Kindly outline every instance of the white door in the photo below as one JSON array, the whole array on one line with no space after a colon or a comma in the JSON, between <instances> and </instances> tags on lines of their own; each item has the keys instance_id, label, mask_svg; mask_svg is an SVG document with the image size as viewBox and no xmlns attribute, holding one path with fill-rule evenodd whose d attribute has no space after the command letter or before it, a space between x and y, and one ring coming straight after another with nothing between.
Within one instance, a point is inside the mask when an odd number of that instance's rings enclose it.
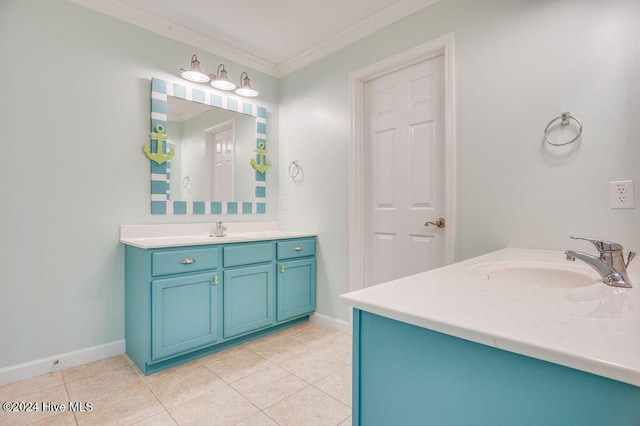
<instances>
[{"instance_id":1,"label":"white door","mask_svg":"<svg viewBox=\"0 0 640 426\"><path fill-rule=\"evenodd\" d=\"M369 286L432 269L444 265L446 221L442 228L433 225L425 226L426 221L435 221L444 216L445 206L444 88L444 61L442 55L364 83L364 169L365 183L364 206L364 285Z\"/></svg>"},{"instance_id":2,"label":"white door","mask_svg":"<svg viewBox=\"0 0 640 426\"><path fill-rule=\"evenodd\" d=\"M205 190L208 197L207 200L226 201L233 201L234 146L233 127L227 127L222 129L217 129L212 132L207 132L207 139L205 160L206 164L206 186Z\"/></svg>"}]
</instances>

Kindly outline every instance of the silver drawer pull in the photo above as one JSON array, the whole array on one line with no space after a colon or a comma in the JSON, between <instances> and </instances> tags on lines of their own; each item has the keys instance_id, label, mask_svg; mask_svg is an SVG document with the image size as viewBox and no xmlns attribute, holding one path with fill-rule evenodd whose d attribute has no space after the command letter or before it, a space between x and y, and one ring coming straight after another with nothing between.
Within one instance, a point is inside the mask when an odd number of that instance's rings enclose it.
<instances>
[{"instance_id":1,"label":"silver drawer pull","mask_svg":"<svg viewBox=\"0 0 640 426\"><path fill-rule=\"evenodd\" d=\"M188 264L192 264L196 262L197 261L193 258L188 257L183 259L178 263L187 265Z\"/></svg>"},{"instance_id":2,"label":"silver drawer pull","mask_svg":"<svg viewBox=\"0 0 640 426\"><path fill-rule=\"evenodd\" d=\"M302 251L303 249L303 247L301 246L298 246L294 247L294 250L297 251Z\"/></svg>"}]
</instances>

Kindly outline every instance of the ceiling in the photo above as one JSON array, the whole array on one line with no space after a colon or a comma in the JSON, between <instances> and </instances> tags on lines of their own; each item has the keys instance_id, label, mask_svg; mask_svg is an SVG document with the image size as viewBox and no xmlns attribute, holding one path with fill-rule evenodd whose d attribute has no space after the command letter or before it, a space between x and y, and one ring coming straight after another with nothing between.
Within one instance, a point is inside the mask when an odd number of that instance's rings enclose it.
<instances>
[{"instance_id":1,"label":"ceiling","mask_svg":"<svg viewBox=\"0 0 640 426\"><path fill-rule=\"evenodd\" d=\"M276 77L280 77L303 67L381 28L431 5L440 0L243 0L69 0L83 6L218 55Z\"/></svg>"}]
</instances>

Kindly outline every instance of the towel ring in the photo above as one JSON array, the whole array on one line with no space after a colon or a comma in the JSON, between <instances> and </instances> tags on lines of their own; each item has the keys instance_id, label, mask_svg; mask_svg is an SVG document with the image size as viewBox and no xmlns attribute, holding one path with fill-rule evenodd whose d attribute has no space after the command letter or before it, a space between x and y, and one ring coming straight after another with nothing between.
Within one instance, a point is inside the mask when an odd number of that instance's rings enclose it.
<instances>
[{"instance_id":1,"label":"towel ring","mask_svg":"<svg viewBox=\"0 0 640 426\"><path fill-rule=\"evenodd\" d=\"M564 112L560 116L555 118L549 122L544 131L545 135L545 139L548 144L555 146L562 146L567 145L574 142L581 136L583 128L582 122L577 118L573 116L568 112ZM561 120L561 125L565 126L569 124L571 119L578 123L579 127L577 135L574 138L567 142L561 143L556 143L552 142L549 138L549 129L557 120Z\"/></svg>"},{"instance_id":2,"label":"towel ring","mask_svg":"<svg viewBox=\"0 0 640 426\"><path fill-rule=\"evenodd\" d=\"M288 171L289 176L293 179L297 178L300 173L300 167L297 160L295 160L290 163Z\"/></svg>"}]
</instances>

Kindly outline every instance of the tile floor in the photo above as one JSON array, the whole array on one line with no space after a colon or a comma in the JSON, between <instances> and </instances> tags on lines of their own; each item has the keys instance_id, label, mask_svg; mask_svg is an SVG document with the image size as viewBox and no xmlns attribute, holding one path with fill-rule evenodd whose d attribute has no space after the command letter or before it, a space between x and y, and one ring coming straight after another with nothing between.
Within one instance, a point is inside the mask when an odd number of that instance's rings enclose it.
<instances>
[{"instance_id":1,"label":"tile floor","mask_svg":"<svg viewBox=\"0 0 640 426\"><path fill-rule=\"evenodd\" d=\"M186 364L145 377L125 355L121 355L0 387L0 402L15 401L61 404L72 402L91 402L93 409L89 411L64 412L42 411L28 413L0 412L0 425L154 425L286 425L305 426L310 425L345 426L351 424L351 336L309 323L300 325Z\"/></svg>"}]
</instances>

